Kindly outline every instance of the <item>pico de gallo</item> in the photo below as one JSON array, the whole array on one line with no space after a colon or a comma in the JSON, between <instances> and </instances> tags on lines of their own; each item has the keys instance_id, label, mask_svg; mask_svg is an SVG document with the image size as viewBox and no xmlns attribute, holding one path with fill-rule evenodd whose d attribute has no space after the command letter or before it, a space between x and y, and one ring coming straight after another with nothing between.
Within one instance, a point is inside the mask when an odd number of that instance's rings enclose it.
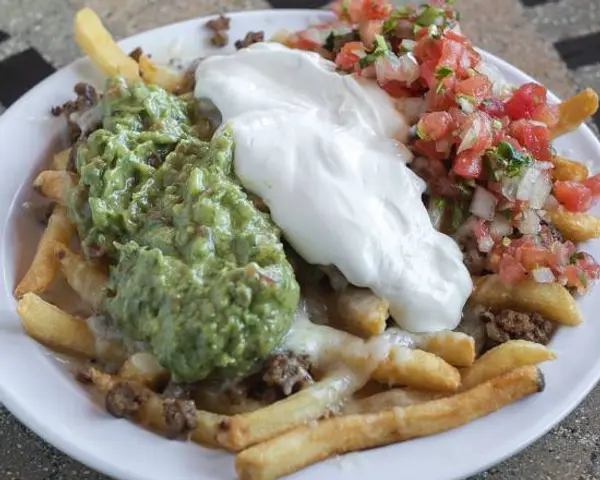
<instances>
[{"instance_id":1,"label":"pico de gallo","mask_svg":"<svg viewBox=\"0 0 600 480\"><path fill-rule=\"evenodd\" d=\"M340 72L373 79L395 99L412 125L411 148L416 155L410 167L428 183L426 202L434 225L443 232L453 236L465 251L465 263L473 274L496 273L506 282L515 283L529 277L541 283L559 282L575 292L584 293L591 282L600 276L600 266L589 254L578 251L573 243L565 240L549 221L546 211L562 207L573 212L585 212L600 193L600 173L581 182L553 180L552 129L560 119L558 107L547 102L547 88L534 82L517 87L508 84L494 67L486 63L461 31L458 13L449 0L433 1L426 5L393 7L387 0L338 0L331 5L338 19L331 23L311 27L286 38L287 46L317 52L335 62Z\"/></svg>"}]
</instances>

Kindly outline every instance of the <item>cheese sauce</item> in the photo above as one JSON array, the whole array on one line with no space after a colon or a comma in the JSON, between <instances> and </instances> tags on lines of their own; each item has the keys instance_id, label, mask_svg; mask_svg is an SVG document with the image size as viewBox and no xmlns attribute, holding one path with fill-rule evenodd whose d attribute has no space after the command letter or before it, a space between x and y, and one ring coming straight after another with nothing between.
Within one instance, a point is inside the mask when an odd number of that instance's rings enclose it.
<instances>
[{"instance_id":1,"label":"cheese sauce","mask_svg":"<svg viewBox=\"0 0 600 480\"><path fill-rule=\"evenodd\" d=\"M351 76L338 75L334 64L312 53L289 49L278 44L257 44L233 55L211 57L200 64L196 72L196 98L211 100L221 112L224 122L231 124L235 142L235 171L245 188L261 197L270 210L272 217L296 251L312 264L335 265L352 284L369 288L390 303L390 313L399 326L414 333L454 328L459 323L462 308L472 289L470 277L462 262L462 254L454 241L434 229L421 199L426 185L406 166L412 155L401 142L407 138L407 125L388 95L373 82L363 83Z\"/></svg>"}]
</instances>

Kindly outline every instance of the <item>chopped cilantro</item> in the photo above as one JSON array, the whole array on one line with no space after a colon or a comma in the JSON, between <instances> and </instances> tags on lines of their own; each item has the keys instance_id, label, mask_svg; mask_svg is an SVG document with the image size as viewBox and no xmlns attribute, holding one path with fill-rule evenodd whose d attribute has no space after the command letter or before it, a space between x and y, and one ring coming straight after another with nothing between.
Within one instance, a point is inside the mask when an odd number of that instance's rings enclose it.
<instances>
[{"instance_id":1,"label":"chopped cilantro","mask_svg":"<svg viewBox=\"0 0 600 480\"><path fill-rule=\"evenodd\" d=\"M418 122L417 126L416 124L416 135L421 139L426 140L426 136L423 130L421 122Z\"/></svg>"},{"instance_id":2,"label":"chopped cilantro","mask_svg":"<svg viewBox=\"0 0 600 480\"><path fill-rule=\"evenodd\" d=\"M444 14L444 9L427 5L425 5L423 9L420 13L415 20L416 25L427 27L435 24L438 19Z\"/></svg>"},{"instance_id":3,"label":"chopped cilantro","mask_svg":"<svg viewBox=\"0 0 600 480\"><path fill-rule=\"evenodd\" d=\"M583 288L587 288L588 284L588 281L586 276L584 272L580 270L577 273L577 277L581 283L583 287Z\"/></svg>"},{"instance_id":4,"label":"chopped cilantro","mask_svg":"<svg viewBox=\"0 0 600 480\"><path fill-rule=\"evenodd\" d=\"M518 151L509 143L501 140L494 149L489 149L486 153L486 158L490 164L488 173L492 173L491 177L496 181L500 180L504 176L511 178L516 177L522 174L524 169L531 165L533 161L529 155L525 155Z\"/></svg>"},{"instance_id":5,"label":"chopped cilantro","mask_svg":"<svg viewBox=\"0 0 600 480\"><path fill-rule=\"evenodd\" d=\"M461 226L465 219L465 213L462 207L458 205L457 205L453 207L452 216L452 226L455 230L459 228Z\"/></svg>"},{"instance_id":6,"label":"chopped cilantro","mask_svg":"<svg viewBox=\"0 0 600 480\"><path fill-rule=\"evenodd\" d=\"M502 241L502 245L506 247L508 247L511 243L512 242L510 238L506 237L503 237Z\"/></svg>"},{"instance_id":7,"label":"chopped cilantro","mask_svg":"<svg viewBox=\"0 0 600 480\"><path fill-rule=\"evenodd\" d=\"M473 187L469 184L464 181L457 181L456 185L460 192L463 196L470 197L473 193Z\"/></svg>"},{"instance_id":8,"label":"chopped cilantro","mask_svg":"<svg viewBox=\"0 0 600 480\"><path fill-rule=\"evenodd\" d=\"M389 47L385 39L382 35L376 35L375 38L376 47L372 52L360 59L359 64L360 68L364 68L368 66L373 64L377 59L385 54L390 51Z\"/></svg>"},{"instance_id":9,"label":"chopped cilantro","mask_svg":"<svg viewBox=\"0 0 600 480\"><path fill-rule=\"evenodd\" d=\"M446 66L441 66L436 69L435 73L435 77L437 81L436 93L440 93L444 86L443 80L453 75L454 73L453 69Z\"/></svg>"}]
</instances>

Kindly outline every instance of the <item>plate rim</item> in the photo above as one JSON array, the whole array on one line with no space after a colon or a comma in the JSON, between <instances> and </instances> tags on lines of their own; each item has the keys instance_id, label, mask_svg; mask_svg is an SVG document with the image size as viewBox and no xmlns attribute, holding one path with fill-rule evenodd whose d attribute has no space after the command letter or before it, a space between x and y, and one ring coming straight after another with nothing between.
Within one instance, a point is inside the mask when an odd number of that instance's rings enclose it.
<instances>
[{"instance_id":1,"label":"plate rim","mask_svg":"<svg viewBox=\"0 0 600 480\"><path fill-rule=\"evenodd\" d=\"M80 448L76 438L70 438L58 432L48 423L38 422L9 390L0 378L0 401L18 420L29 428L45 441L88 467L113 477L127 479L144 479L139 474L102 457L94 451ZM470 468L464 475L474 475L499 463L515 455L539 439L561 422L587 397L600 380L600 353L596 363L588 372L583 372L577 384L579 388L563 399L561 411L542 427L536 427L533 434L528 434L518 443L493 460L482 462L472 461ZM81 57L59 69L36 85L17 100L0 116L0 129L11 121L14 112L18 112L22 104L47 84L52 83L55 76L64 70L91 63L88 57ZM264 9L251 11L229 12L225 15L235 18L242 18L249 23L254 16L300 16L304 17L329 16L326 11L306 9L288 9L284 10ZM157 35L187 24L205 21L218 15L208 15L188 19L141 32L119 40L119 44L133 42L140 37L150 35ZM476 49L503 70L515 72L519 76L535 81L532 77L506 61L482 49ZM583 124L577 131L585 135L586 141L594 145L600 152L600 141L587 124ZM10 218L7 218L1 233L3 241L9 233L8 228ZM548 91L549 98L554 102L561 101L554 93ZM14 311L17 301L13 299L12 306ZM598 289L591 295L600 296Z\"/></svg>"}]
</instances>

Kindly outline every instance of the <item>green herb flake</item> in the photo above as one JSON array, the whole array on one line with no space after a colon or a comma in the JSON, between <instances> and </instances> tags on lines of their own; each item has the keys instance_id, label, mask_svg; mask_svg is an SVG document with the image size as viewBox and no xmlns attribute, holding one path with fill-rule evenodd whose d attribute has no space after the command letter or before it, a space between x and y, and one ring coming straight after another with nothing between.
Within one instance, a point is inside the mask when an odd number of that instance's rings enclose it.
<instances>
[{"instance_id":1,"label":"green herb flake","mask_svg":"<svg viewBox=\"0 0 600 480\"><path fill-rule=\"evenodd\" d=\"M426 5L419 15L416 17L415 22L418 25L426 27L430 26L435 24L437 20L440 16L444 14L444 10L441 8L434 7Z\"/></svg>"},{"instance_id":2,"label":"green herb flake","mask_svg":"<svg viewBox=\"0 0 600 480\"><path fill-rule=\"evenodd\" d=\"M441 197L432 197L432 203L434 207L435 208L440 210L445 208L447 203L446 199L445 199Z\"/></svg>"},{"instance_id":3,"label":"green herb flake","mask_svg":"<svg viewBox=\"0 0 600 480\"><path fill-rule=\"evenodd\" d=\"M455 230L459 228L461 226L465 219L465 214L463 208L460 206L456 205L453 209L452 214L452 226Z\"/></svg>"},{"instance_id":4,"label":"green herb flake","mask_svg":"<svg viewBox=\"0 0 600 480\"><path fill-rule=\"evenodd\" d=\"M507 247L512 243L511 239L507 237L503 237L502 241L502 245L506 247Z\"/></svg>"},{"instance_id":5,"label":"green herb flake","mask_svg":"<svg viewBox=\"0 0 600 480\"><path fill-rule=\"evenodd\" d=\"M581 283L584 289L588 287L588 280L584 272L580 270L580 271L577 272L577 277Z\"/></svg>"},{"instance_id":6,"label":"green herb flake","mask_svg":"<svg viewBox=\"0 0 600 480\"><path fill-rule=\"evenodd\" d=\"M533 162L532 158L528 155L523 154L517 150L509 143L501 140L494 149L490 149L486 152L486 156L493 162L494 168L494 178L498 181L501 177L506 176L510 178L516 177L522 174L525 168L529 167Z\"/></svg>"},{"instance_id":7,"label":"green herb flake","mask_svg":"<svg viewBox=\"0 0 600 480\"><path fill-rule=\"evenodd\" d=\"M391 51L385 39L382 35L375 35L375 49L370 53L360 59L359 64L360 68L365 68L370 65L371 65L380 57Z\"/></svg>"}]
</instances>

